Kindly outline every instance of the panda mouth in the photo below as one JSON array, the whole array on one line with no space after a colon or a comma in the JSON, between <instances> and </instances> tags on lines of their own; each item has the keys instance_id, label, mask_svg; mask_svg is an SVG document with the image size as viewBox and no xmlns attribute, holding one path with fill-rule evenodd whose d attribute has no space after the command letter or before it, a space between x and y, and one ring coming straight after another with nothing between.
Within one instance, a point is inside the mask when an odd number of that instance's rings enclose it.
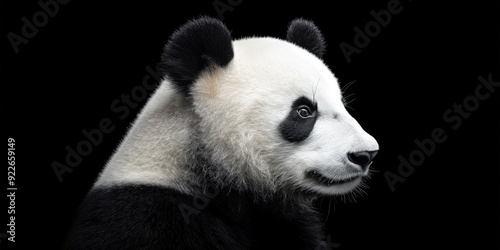
<instances>
[{"instance_id":1,"label":"panda mouth","mask_svg":"<svg viewBox=\"0 0 500 250\"><path fill-rule=\"evenodd\" d=\"M343 179L335 179L329 178L323 175L317 171L310 171L306 173L306 177L313 180L319 184L327 186L339 185L351 182L359 178L359 176L355 176Z\"/></svg>"}]
</instances>

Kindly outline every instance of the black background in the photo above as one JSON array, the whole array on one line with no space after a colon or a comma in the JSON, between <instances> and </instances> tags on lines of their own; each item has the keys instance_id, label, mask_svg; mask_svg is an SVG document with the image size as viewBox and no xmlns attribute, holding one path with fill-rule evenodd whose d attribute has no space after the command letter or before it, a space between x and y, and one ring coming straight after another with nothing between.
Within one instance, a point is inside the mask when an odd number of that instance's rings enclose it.
<instances>
[{"instance_id":1,"label":"black background","mask_svg":"<svg viewBox=\"0 0 500 250\"><path fill-rule=\"evenodd\" d=\"M297 16L313 20L323 32L328 45L325 60L342 84L356 80L346 93L355 93L351 112L364 128L378 140L381 150L373 166L376 171L368 182L367 194L353 202L343 202L341 198L318 200L318 206L324 213L331 241L340 245L337 249L407 249L411 247L458 249L500 249L499 145L500 87L454 130L442 117L446 110L474 95L479 76L499 81L499 5L456 1L446 3L401 0L402 12L392 16L390 23L347 63L339 47L340 42L353 43L355 25L363 29L373 18L369 11L387 9L387 1L338 1L328 4L318 1L271 4L263 2L244 0L222 15L234 38L257 35L284 38L288 22ZM153 67L159 60L163 46L172 32L187 20L202 15L218 17L211 0L202 3L155 1L128 2L124 1L71 1L60 8L27 44L21 44L16 55L7 37L10 32L21 34L22 16L30 19L41 9L37 1L1 1L1 55L1 135L4 151L9 137L16 139L16 244L1 239L1 250L15 246L19 249L35 246L59 249L77 207L145 101L123 120L110 110L111 103L142 83L146 66ZM65 174L62 182L58 181L50 164L56 161L64 163L67 145L74 148L84 137L80 131L97 128L102 118L110 118L116 127L71 173ZM393 193L384 177L386 170L398 174L399 154L407 159L409 154L418 148L413 141L429 138L434 128L442 128L448 136L403 183L397 183ZM7 225L7 201L4 192L0 209L1 225ZM7 188L7 159L1 163L2 191ZM7 226L0 226L0 237L7 231Z\"/></svg>"}]
</instances>

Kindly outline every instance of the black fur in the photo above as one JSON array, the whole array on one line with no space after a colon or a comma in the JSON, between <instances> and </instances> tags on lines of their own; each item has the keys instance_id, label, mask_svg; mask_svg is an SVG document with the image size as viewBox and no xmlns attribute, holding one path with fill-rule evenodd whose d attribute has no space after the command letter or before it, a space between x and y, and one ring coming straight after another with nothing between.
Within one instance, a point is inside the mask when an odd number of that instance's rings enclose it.
<instances>
[{"instance_id":1,"label":"black fur","mask_svg":"<svg viewBox=\"0 0 500 250\"><path fill-rule=\"evenodd\" d=\"M284 139L291 142L299 142L305 140L313 130L318 115L317 112L317 105L307 98L305 97L301 97L293 102L290 113L280 125L279 128L281 134ZM297 111L303 105L308 107L312 112L312 116L308 118L304 118L300 117Z\"/></svg>"},{"instance_id":2,"label":"black fur","mask_svg":"<svg viewBox=\"0 0 500 250\"><path fill-rule=\"evenodd\" d=\"M232 59L234 55L232 44L232 39L230 33L224 24L215 18L203 17L188 22L177 30L171 37L164 49L162 57L162 71L172 82L175 87L184 93L189 94L190 87L203 71L212 66L225 67Z\"/></svg>"},{"instance_id":3,"label":"black fur","mask_svg":"<svg viewBox=\"0 0 500 250\"><path fill-rule=\"evenodd\" d=\"M292 21L289 26L287 33L287 40L305 49L306 49L321 59L326 49L325 41L323 36L321 32L315 24L311 21L299 18Z\"/></svg>"},{"instance_id":4,"label":"black fur","mask_svg":"<svg viewBox=\"0 0 500 250\"><path fill-rule=\"evenodd\" d=\"M89 193L80 209L75 226L69 235L65 249L226 249L230 250L245 249L308 249L312 250L327 249L318 215L308 203L290 201L284 202L280 199L273 199L266 201L256 199L254 195L232 191L225 189L220 190L212 189L193 197L168 188L141 185L94 189Z\"/></svg>"}]
</instances>

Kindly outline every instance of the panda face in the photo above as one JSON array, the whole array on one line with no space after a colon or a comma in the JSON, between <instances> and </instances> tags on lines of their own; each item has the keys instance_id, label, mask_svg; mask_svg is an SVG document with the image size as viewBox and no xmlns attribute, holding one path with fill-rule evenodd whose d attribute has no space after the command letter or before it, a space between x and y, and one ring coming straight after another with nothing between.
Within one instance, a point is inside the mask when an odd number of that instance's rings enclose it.
<instances>
[{"instance_id":1,"label":"panda face","mask_svg":"<svg viewBox=\"0 0 500 250\"><path fill-rule=\"evenodd\" d=\"M368 173L369 165L379 146L374 138L367 134L345 109L337 80L321 60L304 49L285 41L272 38L250 38L233 42L234 58L226 68L218 68L205 72L195 85L192 92L196 111L201 118L200 127L207 148L212 149L211 160L225 169L225 175L234 175L230 182L238 182L238 186L262 187L274 189L304 189L325 194L343 194L355 188Z\"/></svg>"},{"instance_id":2,"label":"panda face","mask_svg":"<svg viewBox=\"0 0 500 250\"><path fill-rule=\"evenodd\" d=\"M204 162L211 163L203 167L203 171L220 185L229 186L241 190L247 190L264 195L285 190L284 195L298 190L329 195L346 193L354 189L368 173L371 162L378 149L378 145L374 138L367 134L345 109L337 80L321 59L325 49L324 41L320 31L312 22L301 19L293 20L288 28L286 40L266 37L257 37L233 40L228 29L218 20L206 17L188 22L173 34L163 53L163 68L168 84L192 104L184 112L193 114L196 119L191 121L195 126L194 134L201 149L197 154L201 154Z\"/></svg>"}]
</instances>

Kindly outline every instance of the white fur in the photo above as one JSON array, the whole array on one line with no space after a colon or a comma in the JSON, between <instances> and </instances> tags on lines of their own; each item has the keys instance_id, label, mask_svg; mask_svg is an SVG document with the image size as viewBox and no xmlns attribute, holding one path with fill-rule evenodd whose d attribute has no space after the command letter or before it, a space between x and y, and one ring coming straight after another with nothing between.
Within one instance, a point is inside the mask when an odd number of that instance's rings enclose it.
<instances>
[{"instance_id":1,"label":"white fur","mask_svg":"<svg viewBox=\"0 0 500 250\"><path fill-rule=\"evenodd\" d=\"M338 194L347 192L355 187L360 181L327 187L318 185L305 177L306 171L315 170L330 178L339 179L367 175L361 169L347 160L347 153L365 150L378 150L378 143L361 128L344 108L337 80L323 62L305 50L285 41L273 38L247 38L233 42L234 58L226 68L217 68L205 71L192 88L193 106L184 98L170 89L166 80L157 90L139 116L126 137L101 174L96 186L116 185L129 183L162 185L189 192L188 182L194 180L190 169L186 167L192 159L193 133L200 133L202 142L207 148L207 155L219 168L215 177L223 184L231 182L241 189L248 189L259 193L272 192L286 187L291 188L306 189L325 194ZM304 96L318 103L319 116L310 137L299 143L290 143L281 137L278 127L288 114L294 99Z\"/></svg>"},{"instance_id":2,"label":"white fur","mask_svg":"<svg viewBox=\"0 0 500 250\"><path fill-rule=\"evenodd\" d=\"M147 184L171 187L184 192L190 192L190 187L185 184L194 181L191 171L183 166L188 164L192 159L190 150L192 134L196 119L190 108L189 102L180 94L171 89L167 82L163 82L150 99L133 124L130 130L102 172L94 186L99 187L126 184Z\"/></svg>"}]
</instances>

